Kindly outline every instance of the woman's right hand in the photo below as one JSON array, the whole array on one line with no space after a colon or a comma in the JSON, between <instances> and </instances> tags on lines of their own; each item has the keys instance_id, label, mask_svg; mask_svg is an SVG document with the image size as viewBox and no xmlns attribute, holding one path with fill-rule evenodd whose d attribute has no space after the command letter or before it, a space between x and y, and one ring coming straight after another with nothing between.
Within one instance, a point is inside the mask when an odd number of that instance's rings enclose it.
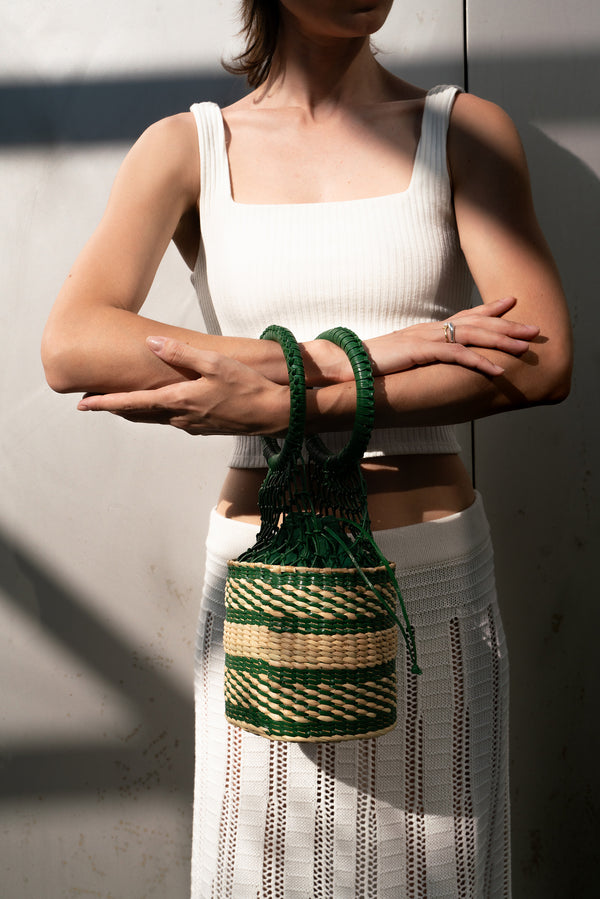
<instances>
[{"instance_id":1,"label":"woman's right hand","mask_svg":"<svg viewBox=\"0 0 600 899\"><path fill-rule=\"evenodd\" d=\"M178 341L157 336L146 339L147 347L170 366L195 373L197 377L155 388L85 396L78 404L79 411L101 411L110 412L130 421L169 425L192 435L230 434L275 435L285 432L289 421L290 392L287 386L275 383L251 367L218 352L199 349Z\"/></svg>"},{"instance_id":2,"label":"woman's right hand","mask_svg":"<svg viewBox=\"0 0 600 899\"><path fill-rule=\"evenodd\" d=\"M495 378L505 370L480 353L479 349L498 350L513 356L520 356L528 350L530 341L539 336L538 326L519 323L502 317L517 303L513 296L502 299L458 312L447 320L422 323L364 341L372 362L374 374L378 376L404 371L420 366L436 363L457 364ZM334 383L353 379L353 373L345 354L335 351L331 342L322 347L318 346L322 341L313 341L304 345L328 383ZM445 326L450 322L454 325L454 342L447 342Z\"/></svg>"}]
</instances>

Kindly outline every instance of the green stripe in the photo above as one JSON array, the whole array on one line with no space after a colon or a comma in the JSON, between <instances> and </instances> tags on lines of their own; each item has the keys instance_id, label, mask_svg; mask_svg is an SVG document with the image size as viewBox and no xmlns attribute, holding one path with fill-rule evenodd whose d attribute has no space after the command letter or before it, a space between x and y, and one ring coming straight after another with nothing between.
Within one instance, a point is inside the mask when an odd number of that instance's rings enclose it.
<instances>
[{"instance_id":1,"label":"green stripe","mask_svg":"<svg viewBox=\"0 0 600 899\"><path fill-rule=\"evenodd\" d=\"M336 696L326 689L314 690L314 695L303 695L297 684L292 697L293 706L285 705L267 694L268 689L273 690L275 685L269 681L261 690L262 681L257 688L258 695L240 695L234 692L238 686L245 687L241 674L242 685L232 683L229 677L226 686L235 694L227 696L225 705L227 717L241 724L247 724L265 731L272 736L321 739L358 735L377 732L391 727L396 721L395 680L389 685L392 695L356 696L348 686Z\"/></svg>"},{"instance_id":2,"label":"green stripe","mask_svg":"<svg viewBox=\"0 0 600 899\"><path fill-rule=\"evenodd\" d=\"M339 688L346 684L357 686L363 686L367 683L395 676L396 664L395 659L372 667L356 669L305 669L289 668L271 665L263 660L225 654L225 667L240 672L247 672L255 676L266 675L273 684L280 683L286 687L294 688L299 686L314 689L324 687Z\"/></svg>"},{"instance_id":3,"label":"green stripe","mask_svg":"<svg viewBox=\"0 0 600 899\"><path fill-rule=\"evenodd\" d=\"M226 618L228 622L239 624L257 626L266 626L271 631L278 633L321 634L330 636L361 633L368 634L386 631L398 625L388 616L378 616L371 618L360 617L356 619L339 618L329 619L313 616L301 619L296 616L288 615L277 617L269 615L267 610L251 610L228 606Z\"/></svg>"},{"instance_id":4,"label":"green stripe","mask_svg":"<svg viewBox=\"0 0 600 899\"><path fill-rule=\"evenodd\" d=\"M301 598L292 593L285 594L280 600L292 606L292 610L281 613L281 609L267 600L265 603L264 589L253 585L238 584L235 578L230 577L227 587L226 598L227 619L232 622L268 627L276 632L340 634L346 633L371 632L386 630L394 626L394 621L385 608L378 604L376 597L367 597L371 604L379 607L380 611L369 610L370 614L365 614L356 600L350 601L344 596L323 600L321 608L335 617L328 618L318 613L319 601L319 593L315 594L308 599ZM299 617L293 609L301 610L309 617ZM355 617L349 617L347 613L350 607ZM395 603L395 596L389 600Z\"/></svg>"},{"instance_id":5,"label":"green stripe","mask_svg":"<svg viewBox=\"0 0 600 899\"><path fill-rule=\"evenodd\" d=\"M324 568L298 567L291 566L291 570L281 571L272 569L265 563L249 563L245 564L239 562L229 565L229 575L235 579L242 578L249 580L260 580L279 588L284 580L296 587L304 588L314 584L321 588L328 589L333 589L337 586L347 589L356 589L357 585L362 589L363 583L358 579L355 567L346 567L341 570L329 570ZM380 565L375 573L372 567L365 569L367 573L381 583L387 584L391 583L385 572L385 568Z\"/></svg>"},{"instance_id":6,"label":"green stripe","mask_svg":"<svg viewBox=\"0 0 600 899\"><path fill-rule=\"evenodd\" d=\"M337 737L346 737L354 735L375 734L394 725L396 721L396 711L372 717L359 716L353 721L343 720L332 722L298 722L287 720L275 721L255 709L249 709L232 705L225 708L227 717L237 722L244 722L267 732L270 736L284 738L300 738L306 740L320 739L325 740Z\"/></svg>"}]
</instances>

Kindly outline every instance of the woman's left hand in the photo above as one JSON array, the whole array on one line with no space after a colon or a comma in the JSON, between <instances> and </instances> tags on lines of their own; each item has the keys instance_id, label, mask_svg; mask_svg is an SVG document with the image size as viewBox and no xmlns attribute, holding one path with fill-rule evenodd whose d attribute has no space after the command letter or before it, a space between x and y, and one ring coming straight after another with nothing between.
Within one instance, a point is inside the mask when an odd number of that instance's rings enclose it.
<instances>
[{"instance_id":1,"label":"woman's left hand","mask_svg":"<svg viewBox=\"0 0 600 899\"><path fill-rule=\"evenodd\" d=\"M268 379L253 369L233 359L213 351L199 350L176 340L152 336L147 341L149 348L164 361L176 368L197 372L201 377L153 389L101 395L86 395L77 406L80 411L107 411L131 421L167 424L193 435L228 434L277 434L285 432L289 419L289 389Z\"/></svg>"}]
</instances>

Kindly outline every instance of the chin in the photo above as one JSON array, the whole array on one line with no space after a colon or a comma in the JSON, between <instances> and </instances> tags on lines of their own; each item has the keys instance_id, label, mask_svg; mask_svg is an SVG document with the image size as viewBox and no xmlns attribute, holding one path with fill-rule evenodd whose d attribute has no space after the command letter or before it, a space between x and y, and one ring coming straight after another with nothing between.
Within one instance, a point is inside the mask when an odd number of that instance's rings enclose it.
<instances>
[{"instance_id":1,"label":"chin","mask_svg":"<svg viewBox=\"0 0 600 899\"><path fill-rule=\"evenodd\" d=\"M281 7L289 12L298 23L314 33L319 33L333 37L362 37L375 33L384 25L394 0L280 0Z\"/></svg>"},{"instance_id":2,"label":"chin","mask_svg":"<svg viewBox=\"0 0 600 899\"><path fill-rule=\"evenodd\" d=\"M354 0L354 2L339 2L340 13L352 23L355 27L358 26L362 34L373 33L378 30L384 25L393 4L393 0Z\"/></svg>"}]
</instances>

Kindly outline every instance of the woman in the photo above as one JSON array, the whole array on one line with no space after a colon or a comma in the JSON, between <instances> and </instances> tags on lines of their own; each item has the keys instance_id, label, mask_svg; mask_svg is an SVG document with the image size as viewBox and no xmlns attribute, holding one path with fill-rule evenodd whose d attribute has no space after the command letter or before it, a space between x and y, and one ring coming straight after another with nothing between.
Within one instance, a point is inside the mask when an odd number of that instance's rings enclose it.
<instances>
[{"instance_id":1,"label":"woman","mask_svg":"<svg viewBox=\"0 0 600 899\"><path fill-rule=\"evenodd\" d=\"M211 518L197 648L197 749L192 890L193 897L506 897L510 895L506 651L493 585L493 563L485 515L458 455L451 424L527 405L560 401L568 394L571 363L570 329L560 280L535 218L523 150L510 119L492 104L448 87L425 91L391 75L374 59L369 40L385 20L393 0L246 0L242 4L248 48L234 67L247 75L254 91L224 111L207 102L150 127L134 146L117 176L105 216L77 261L51 313L42 350L48 381L58 391L85 391L80 410L108 410L135 421L163 422L195 434L240 434L216 510ZM398 728L376 740L310 745L273 742L226 724L223 717L223 588L226 560L252 545L257 528L257 490L265 474L258 435L284 432L290 409L285 367L279 346L255 339L269 323L285 324L301 341L309 383L309 429L334 432L329 445L342 444L353 417L355 398L349 363L331 344L311 339L328 325L347 324L364 339L376 372L376 428L364 467L372 525L383 552L398 563L399 580L411 614L424 674L400 681ZM209 334L155 323L138 315L162 255L172 238L189 265ZM470 275L481 293L484 305L469 310Z\"/></svg>"}]
</instances>

